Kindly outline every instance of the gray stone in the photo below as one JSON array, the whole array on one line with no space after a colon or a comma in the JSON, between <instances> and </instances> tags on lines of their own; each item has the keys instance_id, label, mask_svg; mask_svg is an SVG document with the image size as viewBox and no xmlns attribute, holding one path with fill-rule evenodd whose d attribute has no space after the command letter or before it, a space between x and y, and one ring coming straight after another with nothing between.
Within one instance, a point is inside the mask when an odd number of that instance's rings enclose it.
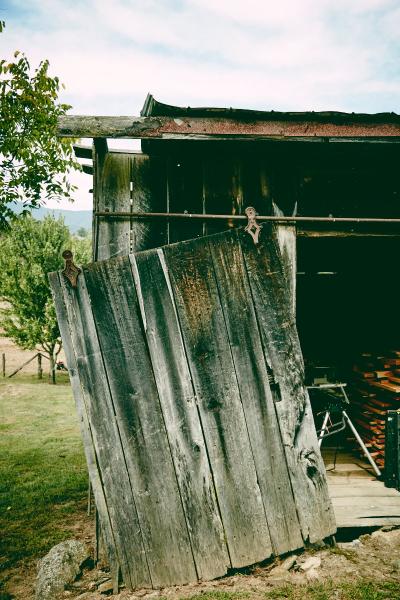
<instances>
[{"instance_id":1,"label":"gray stone","mask_svg":"<svg viewBox=\"0 0 400 600\"><path fill-rule=\"evenodd\" d=\"M304 562L299 565L299 569L304 572L308 571L312 569L317 569L321 564L321 558L317 556L311 556Z\"/></svg>"},{"instance_id":2,"label":"gray stone","mask_svg":"<svg viewBox=\"0 0 400 600\"><path fill-rule=\"evenodd\" d=\"M81 566L90 556L87 548L82 542L73 539L67 540L53 547L50 551L39 563L39 568L36 580L36 600L53 600L57 595L64 591L66 585L70 584L74 581L81 570Z\"/></svg>"},{"instance_id":3,"label":"gray stone","mask_svg":"<svg viewBox=\"0 0 400 600\"><path fill-rule=\"evenodd\" d=\"M296 554L288 557L281 563L280 568L285 570L288 571L295 565L297 558Z\"/></svg>"},{"instance_id":4,"label":"gray stone","mask_svg":"<svg viewBox=\"0 0 400 600\"><path fill-rule=\"evenodd\" d=\"M399 560L395 560L391 563L393 571L400 571L400 560L398 559Z\"/></svg>"}]
</instances>

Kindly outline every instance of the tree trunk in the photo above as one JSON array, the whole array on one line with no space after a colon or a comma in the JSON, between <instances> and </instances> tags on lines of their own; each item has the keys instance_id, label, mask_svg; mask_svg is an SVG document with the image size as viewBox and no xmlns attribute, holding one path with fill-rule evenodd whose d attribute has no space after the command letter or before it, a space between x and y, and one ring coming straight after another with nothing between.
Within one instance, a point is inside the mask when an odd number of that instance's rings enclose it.
<instances>
[{"instance_id":1,"label":"tree trunk","mask_svg":"<svg viewBox=\"0 0 400 600\"><path fill-rule=\"evenodd\" d=\"M50 367L49 376L49 383L54 384L56 384L56 363L54 355L54 350L51 352L49 352Z\"/></svg>"}]
</instances>

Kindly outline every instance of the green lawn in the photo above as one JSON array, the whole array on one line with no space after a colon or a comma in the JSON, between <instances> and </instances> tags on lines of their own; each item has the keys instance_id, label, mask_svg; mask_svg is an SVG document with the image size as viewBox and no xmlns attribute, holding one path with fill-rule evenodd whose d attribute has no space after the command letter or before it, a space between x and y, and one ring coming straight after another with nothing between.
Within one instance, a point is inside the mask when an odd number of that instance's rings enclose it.
<instances>
[{"instance_id":1,"label":"green lawn","mask_svg":"<svg viewBox=\"0 0 400 600\"><path fill-rule=\"evenodd\" d=\"M54 544L72 535L68 525L72 522L74 513L83 514L83 504L87 491L88 478L71 389L66 376L62 375L59 379L60 383L55 386L49 385L46 380L40 382L32 376L0 379L0 570L12 566L19 560L43 556Z\"/></svg>"},{"instance_id":2,"label":"green lawn","mask_svg":"<svg viewBox=\"0 0 400 600\"><path fill-rule=\"evenodd\" d=\"M265 600L395 600L400 598L400 584L391 582L361 581L345 583L337 583L333 582L311 584L306 586L284 586L265 592L264 597ZM253 594L250 592L240 592L242 593L216 591L195 595L187 600L251 600Z\"/></svg>"}]
</instances>

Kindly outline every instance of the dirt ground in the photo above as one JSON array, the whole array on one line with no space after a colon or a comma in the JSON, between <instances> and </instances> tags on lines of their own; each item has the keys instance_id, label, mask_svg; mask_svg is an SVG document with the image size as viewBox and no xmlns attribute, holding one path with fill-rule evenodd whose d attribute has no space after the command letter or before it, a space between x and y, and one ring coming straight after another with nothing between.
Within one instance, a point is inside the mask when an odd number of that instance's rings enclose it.
<instances>
[{"instance_id":1,"label":"dirt ground","mask_svg":"<svg viewBox=\"0 0 400 600\"><path fill-rule=\"evenodd\" d=\"M109 582L109 574L105 567L85 571L80 578L66 589L59 597L60 599L103 600L107 597L117 600L152 600L156 598L174 600L189 598L196 596L205 600L225 600L247 598L258 600L269 598L287 598L351 600L356 598L372 600L384 598L395 600L400 597L400 529L387 530L383 529L363 536L353 542L338 543L336 547L325 547L296 552L280 559L271 560L267 565L252 567L245 571L210 582L198 583L155 590L147 590L143 589L132 592L122 589L119 594L113 595L111 591L100 593L99 588ZM15 598L34 598L35 565L31 563L30 567L14 575L12 589ZM93 547L93 532L85 519L85 523L76 523L77 538L81 539ZM369 592L367 581L389 586L388 595L376 595L375 591ZM360 595L353 595L353 591L360 584L361 590ZM315 566L307 567L311 563Z\"/></svg>"}]
</instances>

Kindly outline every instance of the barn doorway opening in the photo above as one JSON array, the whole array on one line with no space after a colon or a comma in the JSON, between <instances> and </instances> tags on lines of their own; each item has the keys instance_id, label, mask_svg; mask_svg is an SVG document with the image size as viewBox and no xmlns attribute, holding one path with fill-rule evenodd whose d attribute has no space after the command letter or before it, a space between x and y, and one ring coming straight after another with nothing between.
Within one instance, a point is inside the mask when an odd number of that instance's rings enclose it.
<instances>
[{"instance_id":1,"label":"barn doorway opening","mask_svg":"<svg viewBox=\"0 0 400 600\"><path fill-rule=\"evenodd\" d=\"M385 418L387 410L400 408L400 324L397 289L398 274L396 269L400 238L393 236L337 236L297 237L297 324L308 377L314 378L316 373L327 379L347 383L346 389L350 402L348 412L361 437L380 469L384 471L385 439ZM327 466L351 477L359 468L364 468L371 477L374 473L362 459L363 452L347 426L341 431L323 440L322 447ZM317 431L322 427L324 412L317 395L313 394L313 410Z\"/></svg>"}]
</instances>

